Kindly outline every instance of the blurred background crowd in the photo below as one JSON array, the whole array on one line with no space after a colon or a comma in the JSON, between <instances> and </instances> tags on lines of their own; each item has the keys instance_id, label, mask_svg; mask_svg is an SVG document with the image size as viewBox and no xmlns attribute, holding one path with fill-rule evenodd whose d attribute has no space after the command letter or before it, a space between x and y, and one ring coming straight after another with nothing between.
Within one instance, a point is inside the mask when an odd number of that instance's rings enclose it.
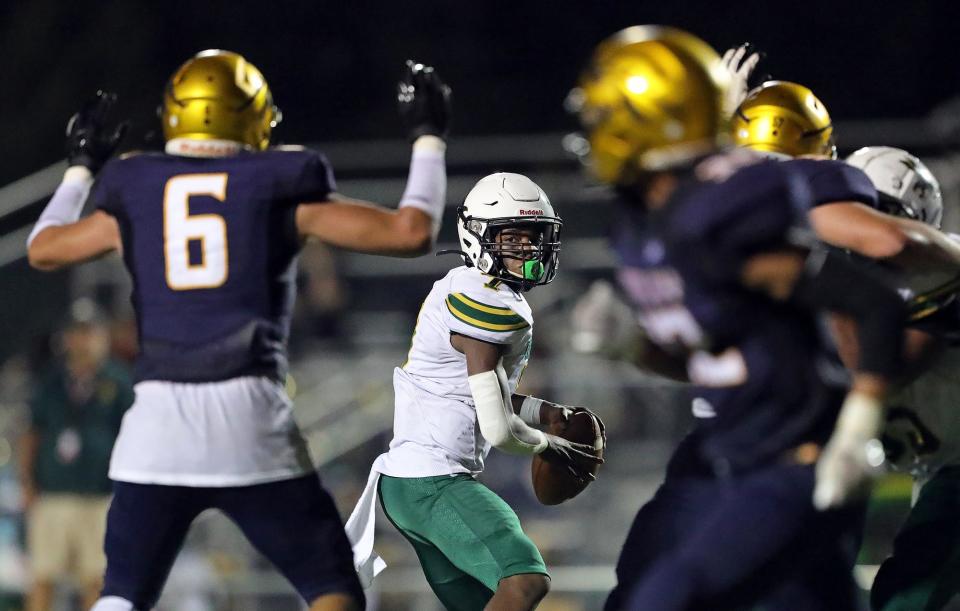
<instances>
[{"instance_id":1,"label":"blurred background crowd","mask_svg":"<svg viewBox=\"0 0 960 611\"><path fill-rule=\"evenodd\" d=\"M614 581L611 566L633 515L659 483L668 453L692 420L683 387L624 366L572 353L568 325L571 307L596 279L610 277L612 260L606 248L608 202L603 190L589 183L573 155L575 121L563 110L563 100L593 46L606 35L632 23L667 23L690 29L721 50L749 39L768 54L758 70L811 87L832 113L840 156L864 145L900 146L920 156L938 177L944 190L945 230L960 231L960 78L948 62L959 5L918 0L898 15L835 3L740 3L710 7L698 2L576 3L519 2L447 3L346 3L148 2L16 0L0 4L0 61L8 84L0 106L0 264L0 609L20 609L28 592L37 609L81 608L100 571L98 519L109 493L105 461L132 391L125 369L136 353L136 328L128 300L130 288L120 259L106 259L63 274L42 275L29 269L23 256L26 233L62 175L62 132L67 116L100 86L118 92L120 110L134 121L126 148L158 148L154 113L165 79L183 60L206 46L240 51L263 70L285 115L277 139L311 145L329 155L341 191L354 197L396 202L403 189L409 151L393 113L393 82L406 56L433 62L456 93L455 135L450 144L448 205L438 250L455 243L454 209L479 176L498 170L526 173L547 192L565 223L559 280L529 294L537 319L534 354L520 391L595 408L606 422L610 446L599 478L583 495L556 508L539 505L530 486L530 461L493 452L482 479L514 507L551 568L554 589L542 608L560 611L597 608ZM459 261L454 257L428 257L407 261L360 257L314 246L302 255L288 388L322 476L346 516L362 489L370 464L389 442L392 423L392 369L404 360L419 304L435 280ZM212 513L201 516L171 576L159 608L180 611L301 608L294 591L260 559L225 517ZM377 581L372 603L382 609L436 609L410 547L387 526L380 547L390 567ZM861 559L864 584L883 555L909 501L909 480L891 475L876 488Z\"/></svg>"}]
</instances>

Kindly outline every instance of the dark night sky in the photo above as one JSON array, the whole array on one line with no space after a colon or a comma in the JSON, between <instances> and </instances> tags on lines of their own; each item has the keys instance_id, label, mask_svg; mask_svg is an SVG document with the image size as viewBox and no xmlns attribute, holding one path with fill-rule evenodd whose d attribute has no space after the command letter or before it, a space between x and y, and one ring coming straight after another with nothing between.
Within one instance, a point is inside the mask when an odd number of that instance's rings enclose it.
<instances>
[{"instance_id":1,"label":"dark night sky","mask_svg":"<svg viewBox=\"0 0 960 611\"><path fill-rule=\"evenodd\" d=\"M5 0L0 4L0 61L4 91L0 99L0 130L4 140L0 184L62 158L62 126L81 100L101 86L121 95L121 112L135 120L128 146L140 146L146 133L155 128L154 111L166 78L185 59L202 48L217 47L240 51L263 70L286 117L276 136L287 142L400 136L393 108L393 85L406 56L433 63L455 90L456 133L473 134L561 130L574 126L560 104L594 45L605 36L625 26L642 23L665 23L691 29L720 50L749 39L770 55L758 70L809 85L825 102L835 118L918 116L960 91L960 71L955 40L960 17L960 3L913 0L909 2L691 2L682 0L617 2L536 2L489 0L431 2L275 1Z\"/></svg>"},{"instance_id":2,"label":"dark night sky","mask_svg":"<svg viewBox=\"0 0 960 611\"><path fill-rule=\"evenodd\" d=\"M659 23L680 26L698 34L720 50L750 40L769 54L758 71L811 86L837 119L922 117L940 103L960 93L960 54L956 47L960 2L919 0L905 2L779 1L694 2L687 0L580 1L468 0L433 2L295 1L203 0L0 0L0 138L0 186L63 158L63 127L81 102L102 87L119 93L120 113L134 122L125 148L142 148L147 134L158 127L155 113L164 83L181 62L203 48L219 47L241 52L263 70L285 115L276 138L287 143L401 137L395 110L394 85L405 57L433 63L454 89L455 115L454 136L569 130L576 126L560 105L594 46L606 36L628 25ZM0 297L8 297L0 325L0 356L54 324L67 301L65 275L35 275L22 261L0 270ZM0 231L28 222L37 211L32 208L0 220Z\"/></svg>"}]
</instances>

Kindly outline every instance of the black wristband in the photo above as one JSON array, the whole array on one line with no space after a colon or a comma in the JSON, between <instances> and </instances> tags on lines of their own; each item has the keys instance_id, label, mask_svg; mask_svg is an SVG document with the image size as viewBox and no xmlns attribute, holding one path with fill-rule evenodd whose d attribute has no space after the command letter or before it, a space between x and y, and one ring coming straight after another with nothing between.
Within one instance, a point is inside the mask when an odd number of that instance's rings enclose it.
<instances>
[{"instance_id":1,"label":"black wristband","mask_svg":"<svg viewBox=\"0 0 960 611\"><path fill-rule=\"evenodd\" d=\"M906 306L894 287L876 270L856 265L844 254L818 247L810 252L804 270L795 287L792 298L798 302L808 306L852 315L856 322L860 357L857 370L892 378L897 372L901 357L903 330L906 320Z\"/></svg>"}]
</instances>

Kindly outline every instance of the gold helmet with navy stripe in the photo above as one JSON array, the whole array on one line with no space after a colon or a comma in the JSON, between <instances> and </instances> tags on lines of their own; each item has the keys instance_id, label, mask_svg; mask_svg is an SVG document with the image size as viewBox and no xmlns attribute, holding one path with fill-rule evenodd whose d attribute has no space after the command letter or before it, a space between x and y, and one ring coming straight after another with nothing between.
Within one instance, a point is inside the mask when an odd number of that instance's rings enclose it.
<instances>
[{"instance_id":1,"label":"gold helmet with navy stripe","mask_svg":"<svg viewBox=\"0 0 960 611\"><path fill-rule=\"evenodd\" d=\"M732 130L734 141L739 146L750 148L771 156L780 157L795 157L803 155L821 155L836 158L831 118L825 106L807 87L787 81L769 81L750 91L733 116Z\"/></svg>"},{"instance_id":2,"label":"gold helmet with navy stripe","mask_svg":"<svg viewBox=\"0 0 960 611\"><path fill-rule=\"evenodd\" d=\"M562 220L555 212L548 197L539 186L527 177L520 174L502 172L486 176L473 187L458 210L458 234L461 248L460 253L467 264L503 282L523 290L552 282L558 269ZM533 243L521 245L505 243L496 239L500 231L512 228L535 229L536 239ZM503 259L523 260L522 272L512 272Z\"/></svg>"},{"instance_id":3,"label":"gold helmet with navy stripe","mask_svg":"<svg viewBox=\"0 0 960 611\"><path fill-rule=\"evenodd\" d=\"M203 51L187 61L175 72L166 85L161 112L161 117L165 139L184 138L200 140L223 140L237 142L255 150L262 150L268 147L272 128L279 122L281 115L274 103L268 84L259 70L242 56L234 52L213 49Z\"/></svg>"},{"instance_id":4,"label":"gold helmet with navy stripe","mask_svg":"<svg viewBox=\"0 0 960 611\"><path fill-rule=\"evenodd\" d=\"M715 50L699 38L682 30L666 26L646 25L627 28L606 39L596 49L590 62L567 100L568 109L577 113L589 143L588 165L597 179L608 184L632 184L642 172L661 170L685 163L721 144L727 138L728 120L723 111L723 96L730 78Z\"/></svg>"}]
</instances>

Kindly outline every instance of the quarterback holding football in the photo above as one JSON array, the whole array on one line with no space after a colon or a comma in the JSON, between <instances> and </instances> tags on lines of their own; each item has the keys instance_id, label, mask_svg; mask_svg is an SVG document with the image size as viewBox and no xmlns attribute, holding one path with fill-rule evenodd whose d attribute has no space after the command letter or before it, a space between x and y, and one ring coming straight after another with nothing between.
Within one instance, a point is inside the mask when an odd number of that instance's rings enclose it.
<instances>
[{"instance_id":1,"label":"quarterback holding football","mask_svg":"<svg viewBox=\"0 0 960 611\"><path fill-rule=\"evenodd\" d=\"M394 373L395 405L394 436L388 452L376 459L366 490L348 523L362 579L370 579L383 566L373 551L372 530L376 495L390 521L414 546L429 584L446 608L466 611L487 608L527 610L535 607L549 589L549 578L539 551L522 530L516 514L500 497L474 478L481 473L491 447L512 454L541 458L581 485L562 490L549 487L562 478L538 477L538 496L556 503L582 489L594 476L605 443L600 419L586 408L571 408L515 393L531 351L533 315L523 293L553 280L557 271L562 223L544 192L525 175L497 172L478 181L458 211L459 253L465 261L436 283L421 307L407 362ZM588 444L565 439L566 427L582 420L588 423ZM549 433L537 429L547 424Z\"/></svg>"}]
</instances>

